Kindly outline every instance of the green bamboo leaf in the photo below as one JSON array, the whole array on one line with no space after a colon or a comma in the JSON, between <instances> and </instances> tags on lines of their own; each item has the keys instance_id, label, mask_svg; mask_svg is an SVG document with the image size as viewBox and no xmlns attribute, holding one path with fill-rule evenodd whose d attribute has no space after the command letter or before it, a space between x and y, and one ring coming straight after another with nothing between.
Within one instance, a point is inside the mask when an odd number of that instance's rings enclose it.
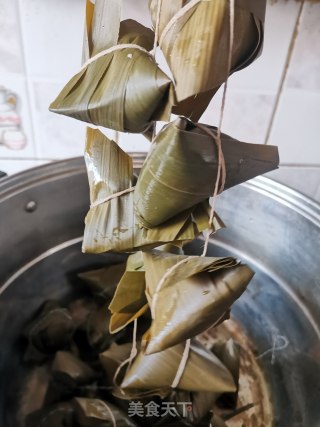
<instances>
[{"instance_id":1,"label":"green bamboo leaf","mask_svg":"<svg viewBox=\"0 0 320 427\"><path fill-rule=\"evenodd\" d=\"M86 226L84 234L83 251L96 253L112 251L121 252L131 252L137 250L156 247L169 242L179 246L186 242L191 241L203 231L209 228L209 206L208 201L184 211L159 226L152 229L145 228L140 225L134 214L134 197L132 192L116 197L104 202L106 198L132 187L133 179L132 158L127 154L115 143L107 138L98 130L88 129L85 156L90 188L90 197L92 205L85 219ZM216 217L211 231L214 231L223 226L222 222Z\"/></svg>"},{"instance_id":2,"label":"green bamboo leaf","mask_svg":"<svg viewBox=\"0 0 320 427\"><path fill-rule=\"evenodd\" d=\"M171 107L171 80L162 72L148 52L152 48L154 36L152 31L135 21L131 20L124 21L118 26L119 12L119 7L115 6L115 10L111 15L106 5L98 1L92 14L92 7L88 7L88 13L93 21L86 26L91 29L85 40L89 46L89 39L92 43L91 49L86 49L85 58L90 50L93 56L118 44L128 46L108 53L88 64L67 83L58 96L50 105L50 110L57 113L66 115L95 125L102 126L120 131L135 132L143 132L149 127L153 120L161 119L168 120ZM111 30L105 23L112 22ZM142 47L139 49L129 46L136 45Z\"/></svg>"},{"instance_id":3,"label":"green bamboo leaf","mask_svg":"<svg viewBox=\"0 0 320 427\"><path fill-rule=\"evenodd\" d=\"M174 77L176 95L178 103L173 113L185 115L197 121L206 108L211 98L222 83L226 81L229 74L228 64L229 58L230 32L229 0L212 0L200 1L174 0L169 2L162 1L159 26L160 38L159 46L162 50ZM263 29L266 0L235 0L234 38L230 73L245 67L254 61L261 52L263 39ZM154 26L156 23L159 0L148 0ZM181 100L186 102L180 104Z\"/></svg>"},{"instance_id":4,"label":"green bamboo leaf","mask_svg":"<svg viewBox=\"0 0 320 427\"><path fill-rule=\"evenodd\" d=\"M207 134L202 128L185 118L181 117L165 126L157 136L139 176L134 193L135 212L140 223L147 228L151 228L163 223L173 217L207 199L213 194L218 168L218 156L217 147L213 137ZM277 148L269 145L247 144L236 140L225 134L221 134L221 145L226 167L226 180L224 188L226 189L259 175L277 168L279 163L279 158ZM204 125L209 130L215 135L218 129Z\"/></svg>"},{"instance_id":5,"label":"green bamboo leaf","mask_svg":"<svg viewBox=\"0 0 320 427\"><path fill-rule=\"evenodd\" d=\"M146 390L170 388L176 376L178 368L180 364L185 347L184 343L182 343L163 351L149 356L140 352L132 364L125 376L121 386L125 391L132 389ZM232 376L228 370L216 356L195 340L193 340L190 347L189 356L183 373L177 388L184 390L199 391L220 392L235 391L235 385Z\"/></svg>"},{"instance_id":6,"label":"green bamboo leaf","mask_svg":"<svg viewBox=\"0 0 320 427\"><path fill-rule=\"evenodd\" d=\"M219 321L245 290L254 273L246 265L238 265L236 260L230 257L220 258L203 257L167 254L155 250L144 254L144 260L146 271L146 293L150 307L154 307L152 324L143 339L145 354L150 354L162 351L195 336L204 331ZM158 289L159 284L168 270L184 260L186 261L177 268L173 270L163 283L162 287Z\"/></svg>"}]
</instances>

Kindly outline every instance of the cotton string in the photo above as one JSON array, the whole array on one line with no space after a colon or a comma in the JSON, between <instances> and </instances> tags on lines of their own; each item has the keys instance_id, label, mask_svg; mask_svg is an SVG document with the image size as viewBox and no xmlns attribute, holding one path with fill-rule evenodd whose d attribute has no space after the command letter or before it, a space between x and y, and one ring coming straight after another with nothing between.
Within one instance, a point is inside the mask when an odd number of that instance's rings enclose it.
<instances>
[{"instance_id":1,"label":"cotton string","mask_svg":"<svg viewBox=\"0 0 320 427\"><path fill-rule=\"evenodd\" d=\"M113 380L114 385L118 387L117 380L117 378L119 374L122 367L128 364L127 370L127 372L130 367L134 358L135 358L138 352L137 347L137 326L138 320L136 319L134 320L133 337L133 343L130 355L128 358L119 365L114 375ZM120 387L121 393L125 394L122 390Z\"/></svg>"},{"instance_id":2,"label":"cotton string","mask_svg":"<svg viewBox=\"0 0 320 427\"><path fill-rule=\"evenodd\" d=\"M121 197L121 196L134 191L135 187L130 187L124 190L113 194L105 198L92 203L89 208L93 208L97 206L105 203L115 198Z\"/></svg>"},{"instance_id":3,"label":"cotton string","mask_svg":"<svg viewBox=\"0 0 320 427\"><path fill-rule=\"evenodd\" d=\"M223 186L225 181L225 165L222 152L221 145L221 130L223 119L225 107L228 84L229 75L231 70L232 60L232 54L234 42L234 35L235 13L235 0L229 0L230 10L230 37L229 41L228 64L228 72L226 81L224 85L223 93L220 111L220 116L219 123L216 136L213 135L218 147L218 160L218 172L213 195L212 206L210 213L209 225L211 226L214 217L215 209L215 199L217 194L221 168L222 168L222 180ZM206 237L204 246L203 255L205 256L207 252L210 236L209 232Z\"/></svg>"},{"instance_id":4,"label":"cotton string","mask_svg":"<svg viewBox=\"0 0 320 427\"><path fill-rule=\"evenodd\" d=\"M154 38L153 55L155 57L156 50L158 42L159 36L159 30L160 20L161 14L162 0L158 0L157 14L156 17L155 34Z\"/></svg>"},{"instance_id":5,"label":"cotton string","mask_svg":"<svg viewBox=\"0 0 320 427\"><path fill-rule=\"evenodd\" d=\"M234 39L234 26L235 4L235 0L230 0L230 39L228 57L228 75L224 87L220 113L220 118L217 133L215 136L209 129L203 127L202 125L198 126L213 137L217 145L218 151L218 170L214 189L212 205L210 215L209 224L210 228L214 217L215 209L214 203L217 195L220 178L220 173L222 176L222 180L220 188L220 192L224 189L226 175L225 164L221 147L221 130L225 105L228 82L228 78L231 68L232 54ZM178 386L186 366L188 360L190 349L190 339L187 340L182 358L178 368L176 376L171 386L172 388L176 388ZM183 264L182 261L186 261L191 258L189 257L178 263L165 273L170 273L164 275L165 279L160 281L157 290L159 292L169 274L173 271L176 266ZM204 251L203 249L202 257L206 256L210 237L210 234L208 233L205 240ZM197 4L198 0L195 0L192 5ZM153 305L153 317L155 307Z\"/></svg>"},{"instance_id":6,"label":"cotton string","mask_svg":"<svg viewBox=\"0 0 320 427\"><path fill-rule=\"evenodd\" d=\"M152 56L150 52L149 52L141 46L134 44L120 44L111 47L100 52L87 60L82 66L79 72L83 71L87 66L101 58L113 52L125 49L133 49L138 50L147 54L150 56Z\"/></svg>"}]
</instances>

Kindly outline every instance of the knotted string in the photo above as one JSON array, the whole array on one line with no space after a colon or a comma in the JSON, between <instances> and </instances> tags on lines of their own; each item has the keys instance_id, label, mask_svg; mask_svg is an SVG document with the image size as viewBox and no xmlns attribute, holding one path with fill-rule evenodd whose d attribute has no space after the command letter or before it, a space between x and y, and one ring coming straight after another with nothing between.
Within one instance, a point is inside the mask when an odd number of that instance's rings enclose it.
<instances>
[{"instance_id":1,"label":"knotted string","mask_svg":"<svg viewBox=\"0 0 320 427\"><path fill-rule=\"evenodd\" d=\"M130 369L132 362L138 353L137 344L137 327L138 319L134 319L133 338L133 342L131 351L129 357L119 365L114 375L113 380L114 385L119 388L122 394L125 394L121 388L117 383L117 378L122 368L126 365L128 365L127 368L126 373Z\"/></svg>"}]
</instances>

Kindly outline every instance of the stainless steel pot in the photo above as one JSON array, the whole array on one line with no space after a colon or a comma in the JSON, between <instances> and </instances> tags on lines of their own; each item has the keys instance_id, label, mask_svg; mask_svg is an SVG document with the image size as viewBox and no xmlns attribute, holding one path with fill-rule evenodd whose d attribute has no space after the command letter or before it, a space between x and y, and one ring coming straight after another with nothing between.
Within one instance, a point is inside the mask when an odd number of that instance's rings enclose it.
<instances>
[{"instance_id":1,"label":"stainless steel pot","mask_svg":"<svg viewBox=\"0 0 320 427\"><path fill-rule=\"evenodd\" d=\"M228 425L237 426L320 427L320 280L319 253L320 207L305 197L283 186L265 178L260 178L224 192L219 198L216 208L228 227L211 239L209 254L214 255L232 254L251 265L256 274L246 293L234 306L229 331L251 349L242 370L251 373L242 385L255 406L245 417L235 417ZM72 283L75 272L104 265L124 256L118 254L90 255L80 253L84 217L88 208L88 186L83 159L73 159L51 164L0 180L0 261L0 306L1 310L0 325L1 341L0 364L0 427L18 427L21 384L26 370L20 362L19 336L21 329L44 300L51 298L71 299L74 291ZM199 239L186 247L186 253L199 253L204 242ZM133 154L135 166L139 170L144 156Z\"/></svg>"}]
</instances>

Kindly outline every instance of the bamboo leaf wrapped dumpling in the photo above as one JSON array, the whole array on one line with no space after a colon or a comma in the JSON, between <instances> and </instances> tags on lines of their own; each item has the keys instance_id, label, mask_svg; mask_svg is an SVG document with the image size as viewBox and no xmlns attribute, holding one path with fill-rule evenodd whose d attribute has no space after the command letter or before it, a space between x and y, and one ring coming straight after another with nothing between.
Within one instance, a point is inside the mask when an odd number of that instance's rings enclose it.
<instances>
[{"instance_id":1,"label":"bamboo leaf wrapped dumpling","mask_svg":"<svg viewBox=\"0 0 320 427\"><path fill-rule=\"evenodd\" d=\"M157 136L138 178L134 193L135 212L139 222L148 229L163 223L178 214L207 199L213 194L218 168L218 156L217 147L213 137L209 135L201 128L186 118L180 117L165 126ZM279 163L278 151L276 146L242 143L222 133L221 138L221 146L224 157L226 170L226 179L224 188L226 189L259 175L277 168ZM206 126L214 135L217 129Z\"/></svg>"},{"instance_id":2,"label":"bamboo leaf wrapped dumpling","mask_svg":"<svg viewBox=\"0 0 320 427\"><path fill-rule=\"evenodd\" d=\"M266 5L266 0L235 0L234 29L234 35L231 62L231 70L229 70L230 22L230 0L174 0L169 2L162 1L160 10L159 31L159 45L162 50L174 77L176 96L178 104L173 113L184 115L197 121L205 110L212 97L222 83L226 81L229 74L245 67L254 61L261 52L263 40L263 28ZM158 7L160 0L149 0L149 3L153 24L156 25Z\"/></svg>"},{"instance_id":3,"label":"bamboo leaf wrapped dumpling","mask_svg":"<svg viewBox=\"0 0 320 427\"><path fill-rule=\"evenodd\" d=\"M97 0L93 11L91 24L86 26L90 33L86 36L92 42L91 60L87 61L81 69L66 85L50 106L50 111L69 116L98 126L102 126L120 131L133 132L144 132L153 120L168 119L170 108L169 96L171 84L171 80L160 69L148 51L153 47L154 34L151 30L132 20L122 22L119 30L120 16L120 8L116 7L111 27L100 24L103 22L107 23L110 18L110 11L106 4L115 2L110 0L104 5L103 0ZM115 48L100 56L95 56L113 47ZM106 26L108 31L106 36Z\"/></svg>"},{"instance_id":4,"label":"bamboo leaf wrapped dumpling","mask_svg":"<svg viewBox=\"0 0 320 427\"><path fill-rule=\"evenodd\" d=\"M127 372L120 387L126 391L132 389L139 390L170 389L175 379L186 345L182 343L158 353L150 355L146 355L140 352ZM204 391L221 393L235 391L236 387L230 372L217 357L196 340L192 340L191 343L188 357L182 375L176 389L195 391Z\"/></svg>"},{"instance_id":5,"label":"bamboo leaf wrapped dumpling","mask_svg":"<svg viewBox=\"0 0 320 427\"><path fill-rule=\"evenodd\" d=\"M75 407L76 420L79 427L112 427L116 426L121 427L137 427L137 425L124 413L114 405L99 399L79 398L74 398L73 400Z\"/></svg>"},{"instance_id":6,"label":"bamboo leaf wrapped dumpling","mask_svg":"<svg viewBox=\"0 0 320 427\"><path fill-rule=\"evenodd\" d=\"M180 247L184 242L191 241L203 231L209 228L209 205L207 201L183 212L160 226L150 230L142 227L135 218L133 196L133 167L131 157L122 150L117 144L106 137L98 130L88 129L87 136L85 157L89 179L91 207L85 219L85 228L83 244L83 251L98 253L111 251L116 252L130 252L141 249L155 247L170 242ZM215 231L224 225L219 218L215 217L210 231ZM116 194L122 191L126 191L119 198Z\"/></svg>"},{"instance_id":7,"label":"bamboo leaf wrapped dumpling","mask_svg":"<svg viewBox=\"0 0 320 427\"><path fill-rule=\"evenodd\" d=\"M158 352L182 342L199 334L218 322L230 308L233 303L241 296L254 274L250 268L245 265L239 265L235 259L230 257L222 258L201 257L169 254L155 251L143 253L146 272L146 293L153 316L151 327L144 336L144 343L146 355ZM172 270L159 289L159 283L164 278L167 271L180 262L184 262L177 268Z\"/></svg>"},{"instance_id":8,"label":"bamboo leaf wrapped dumpling","mask_svg":"<svg viewBox=\"0 0 320 427\"><path fill-rule=\"evenodd\" d=\"M188 413L188 418L194 422L199 420L203 420L210 411L213 411L215 405L218 399L220 400L218 406L230 409L230 401L226 401L225 397L233 397L232 408L235 409L237 401L237 392L227 393L191 392L176 390L174 394L174 400L177 402L191 402L191 406L192 410ZM216 342L211 350L227 368L232 375L238 391L239 383L240 353L239 345L231 339L226 342ZM208 343L206 343L206 347L208 348Z\"/></svg>"}]
</instances>

